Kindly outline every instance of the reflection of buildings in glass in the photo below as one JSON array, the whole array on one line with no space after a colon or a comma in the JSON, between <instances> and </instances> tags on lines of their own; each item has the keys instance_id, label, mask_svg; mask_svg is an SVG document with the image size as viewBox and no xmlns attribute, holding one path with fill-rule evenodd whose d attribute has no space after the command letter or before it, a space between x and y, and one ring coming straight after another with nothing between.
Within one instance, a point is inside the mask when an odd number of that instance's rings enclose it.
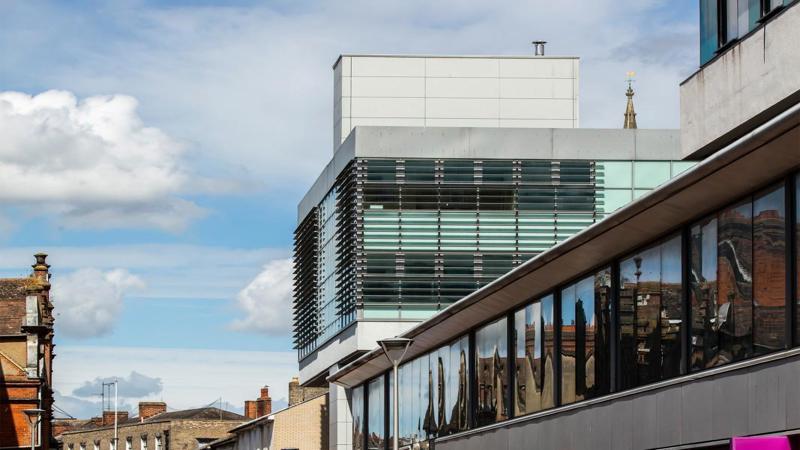
<instances>
[{"instance_id":1,"label":"reflection of buildings in glass","mask_svg":"<svg viewBox=\"0 0 800 450\"><path fill-rule=\"evenodd\" d=\"M752 204L748 202L722 211L718 216L718 294L717 299L720 336L720 350L728 360L739 360L752 354L752 225L751 220Z\"/></svg>"},{"instance_id":2,"label":"reflection of buildings in glass","mask_svg":"<svg viewBox=\"0 0 800 450\"><path fill-rule=\"evenodd\" d=\"M554 406L554 391L555 387L554 383L555 373L554 363L555 351L554 342L555 332L554 325L552 320L548 321L543 317L544 326L543 327L544 334L543 338L544 342L543 363L542 382L543 386L542 391L542 408L545 408ZM550 310L552 315L552 303L550 303Z\"/></svg>"},{"instance_id":3,"label":"reflection of buildings in glass","mask_svg":"<svg viewBox=\"0 0 800 450\"><path fill-rule=\"evenodd\" d=\"M490 424L508 418L507 403L508 390L506 364L507 356L506 351L507 325L506 319L500 319L483 327L476 332L476 368L478 376L478 401L476 407L476 422L480 425Z\"/></svg>"},{"instance_id":4,"label":"reflection of buildings in glass","mask_svg":"<svg viewBox=\"0 0 800 450\"><path fill-rule=\"evenodd\" d=\"M783 188L770 193L754 202L753 234L754 238L753 256L754 260L753 289L754 315L753 320L754 348L757 354L780 349L785 346L785 288L786 284L785 271L786 238L785 233L785 218L781 214L781 205L784 201Z\"/></svg>"},{"instance_id":5,"label":"reflection of buildings in glass","mask_svg":"<svg viewBox=\"0 0 800 450\"><path fill-rule=\"evenodd\" d=\"M641 252L636 256L623 261L620 266L621 287L620 292L620 318L622 362L622 387L627 388L649 383L679 374L680 368L680 329L682 322L682 297L680 285L681 263L681 241L678 236Z\"/></svg>"},{"instance_id":6,"label":"reflection of buildings in glass","mask_svg":"<svg viewBox=\"0 0 800 450\"><path fill-rule=\"evenodd\" d=\"M690 259L692 263L690 292L692 296L692 355L691 366L693 370L720 365L756 354L783 348L785 341L784 317L785 311L785 219L783 215L784 191L780 188L748 202L723 210L714 217L693 228Z\"/></svg>"},{"instance_id":7,"label":"reflection of buildings in glass","mask_svg":"<svg viewBox=\"0 0 800 450\"><path fill-rule=\"evenodd\" d=\"M600 272L595 276L594 297L594 311L595 317L593 325L589 331L595 334L593 339L586 339L593 344L592 358L587 357L587 396L591 398L610 392L610 369L611 359L610 346L611 306L610 302L611 276L611 270L607 269Z\"/></svg>"}]
</instances>

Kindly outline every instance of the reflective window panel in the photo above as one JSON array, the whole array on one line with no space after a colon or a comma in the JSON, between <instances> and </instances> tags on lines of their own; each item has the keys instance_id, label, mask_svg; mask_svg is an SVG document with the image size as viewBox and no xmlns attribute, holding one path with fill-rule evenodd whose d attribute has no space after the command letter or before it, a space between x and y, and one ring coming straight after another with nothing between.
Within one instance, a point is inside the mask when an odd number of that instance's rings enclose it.
<instances>
[{"instance_id":1,"label":"reflective window panel","mask_svg":"<svg viewBox=\"0 0 800 450\"><path fill-rule=\"evenodd\" d=\"M786 219L784 186L782 186L756 196L753 202L753 345L755 354L761 354L783 349L786 344Z\"/></svg>"},{"instance_id":2,"label":"reflective window panel","mask_svg":"<svg viewBox=\"0 0 800 450\"><path fill-rule=\"evenodd\" d=\"M368 385L368 417L367 446L368 450L378 450L384 448L385 441L384 437L385 433L385 404L384 377L381 376L371 381Z\"/></svg>"},{"instance_id":3,"label":"reflective window panel","mask_svg":"<svg viewBox=\"0 0 800 450\"><path fill-rule=\"evenodd\" d=\"M364 385L350 389L350 404L353 423L352 434L352 446L353 450L364 450Z\"/></svg>"},{"instance_id":4,"label":"reflective window panel","mask_svg":"<svg viewBox=\"0 0 800 450\"><path fill-rule=\"evenodd\" d=\"M779 186L758 194L752 198L727 208L691 228L690 260L692 267L690 278L691 312L692 327L690 369L697 370L720 365L784 348L786 344L786 235L785 191Z\"/></svg>"},{"instance_id":5,"label":"reflective window panel","mask_svg":"<svg viewBox=\"0 0 800 450\"><path fill-rule=\"evenodd\" d=\"M604 269L595 274L569 286L561 291L561 399L564 404L595 397L609 392L610 386L610 294L611 278L610 269Z\"/></svg>"},{"instance_id":6,"label":"reflective window panel","mask_svg":"<svg viewBox=\"0 0 800 450\"><path fill-rule=\"evenodd\" d=\"M718 240L717 244L718 262L717 325L719 332L719 364L743 359L753 354L752 341L752 212L752 203L747 201L721 211L718 215Z\"/></svg>"},{"instance_id":7,"label":"reflective window panel","mask_svg":"<svg viewBox=\"0 0 800 450\"><path fill-rule=\"evenodd\" d=\"M515 313L514 323L515 327L514 333L516 373L514 378L515 382L515 415L518 416L538 411L543 409L542 403L544 387L542 381L542 354L543 348L541 302L536 301Z\"/></svg>"},{"instance_id":8,"label":"reflective window panel","mask_svg":"<svg viewBox=\"0 0 800 450\"><path fill-rule=\"evenodd\" d=\"M690 358L689 364L692 371L714 366L720 363L719 354L719 331L717 315L717 218L714 216L691 227L690 255L689 259L691 267L689 276L690 290L691 323Z\"/></svg>"},{"instance_id":9,"label":"reflective window panel","mask_svg":"<svg viewBox=\"0 0 800 450\"><path fill-rule=\"evenodd\" d=\"M549 295L541 299L541 322L543 346L542 357L542 395L541 406L543 409L555 406L555 333L554 310L554 300L553 295Z\"/></svg>"},{"instance_id":10,"label":"reflective window panel","mask_svg":"<svg viewBox=\"0 0 800 450\"><path fill-rule=\"evenodd\" d=\"M477 331L475 339L477 386L476 425L481 426L508 419L509 395L507 380L507 320L502 318L485 326Z\"/></svg>"},{"instance_id":11,"label":"reflective window panel","mask_svg":"<svg viewBox=\"0 0 800 450\"><path fill-rule=\"evenodd\" d=\"M621 388L625 389L650 383L679 374L681 354L680 338L682 305L681 284L681 241L679 236L660 244L641 251L620 263L620 288L619 299Z\"/></svg>"},{"instance_id":12,"label":"reflective window panel","mask_svg":"<svg viewBox=\"0 0 800 450\"><path fill-rule=\"evenodd\" d=\"M800 344L800 175L797 175L794 180L795 184L795 203L794 207L795 213L795 247L794 251L795 257L795 268L797 272L795 283L797 297L795 300L795 308L796 312L795 323L796 328L795 335L797 340L796 344Z\"/></svg>"}]
</instances>

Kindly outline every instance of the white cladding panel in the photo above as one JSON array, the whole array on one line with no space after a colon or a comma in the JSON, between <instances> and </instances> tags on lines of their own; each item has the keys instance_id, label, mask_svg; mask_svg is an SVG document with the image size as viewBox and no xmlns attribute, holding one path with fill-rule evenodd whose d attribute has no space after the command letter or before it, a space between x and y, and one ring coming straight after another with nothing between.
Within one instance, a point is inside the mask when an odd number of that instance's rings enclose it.
<instances>
[{"instance_id":1,"label":"white cladding panel","mask_svg":"<svg viewBox=\"0 0 800 450\"><path fill-rule=\"evenodd\" d=\"M345 140L356 125L451 127L509 127L538 128L545 127L578 128L578 59L569 57L493 57L471 56L439 57L372 56L344 55L334 67L334 150Z\"/></svg>"}]
</instances>

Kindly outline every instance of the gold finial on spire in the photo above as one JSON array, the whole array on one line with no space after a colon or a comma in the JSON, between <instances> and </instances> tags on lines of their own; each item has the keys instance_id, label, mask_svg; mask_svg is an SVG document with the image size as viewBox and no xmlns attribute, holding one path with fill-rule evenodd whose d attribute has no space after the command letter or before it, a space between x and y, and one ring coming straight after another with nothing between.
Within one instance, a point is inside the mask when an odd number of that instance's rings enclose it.
<instances>
[{"instance_id":1,"label":"gold finial on spire","mask_svg":"<svg viewBox=\"0 0 800 450\"><path fill-rule=\"evenodd\" d=\"M624 123L623 128L628 129L637 129L636 114L634 109L633 100L634 92L632 88L632 84L634 80L635 72L630 71L627 73L628 77L627 81L628 83L628 87L626 93L627 99L627 103L626 110L624 116Z\"/></svg>"}]
</instances>

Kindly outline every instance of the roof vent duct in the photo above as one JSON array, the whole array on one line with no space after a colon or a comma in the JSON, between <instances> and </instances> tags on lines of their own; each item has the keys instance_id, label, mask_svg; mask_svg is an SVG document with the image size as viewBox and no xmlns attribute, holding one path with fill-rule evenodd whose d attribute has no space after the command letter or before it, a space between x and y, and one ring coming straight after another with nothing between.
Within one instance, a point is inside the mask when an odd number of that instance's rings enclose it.
<instances>
[{"instance_id":1,"label":"roof vent duct","mask_svg":"<svg viewBox=\"0 0 800 450\"><path fill-rule=\"evenodd\" d=\"M534 47L534 56L544 56L545 54L545 45L548 41L532 41L532 43Z\"/></svg>"}]
</instances>

